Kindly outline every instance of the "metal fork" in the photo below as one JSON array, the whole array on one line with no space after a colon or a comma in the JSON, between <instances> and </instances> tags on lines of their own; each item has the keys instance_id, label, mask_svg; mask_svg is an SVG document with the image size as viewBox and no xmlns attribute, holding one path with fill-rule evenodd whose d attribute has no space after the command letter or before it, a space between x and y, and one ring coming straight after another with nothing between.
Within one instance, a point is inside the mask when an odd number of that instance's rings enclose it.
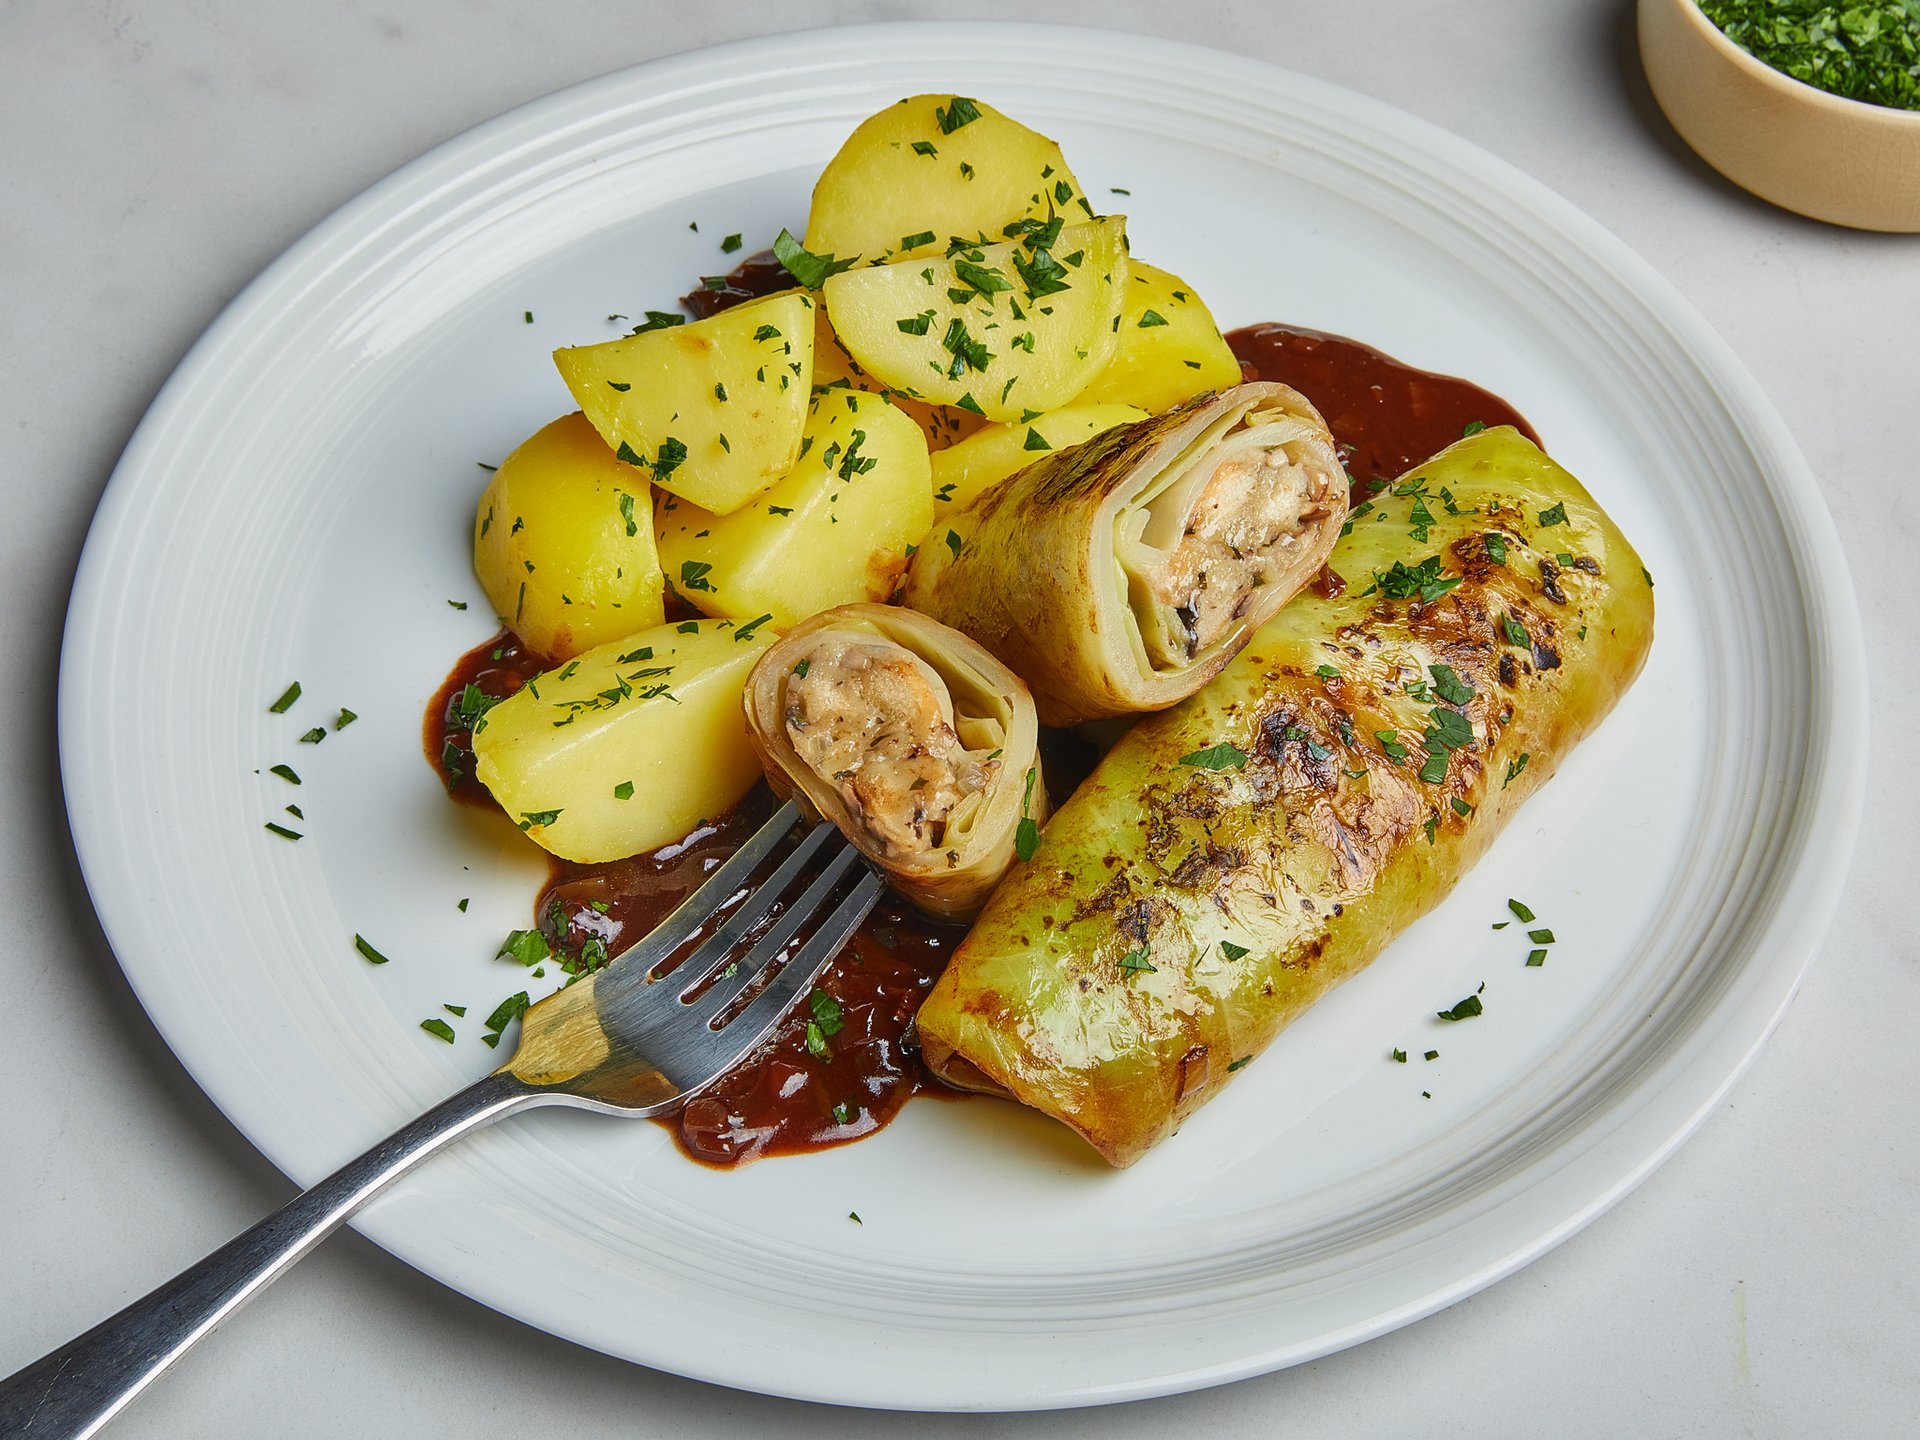
<instances>
[{"instance_id":1,"label":"metal fork","mask_svg":"<svg viewBox=\"0 0 1920 1440\"><path fill-rule=\"evenodd\" d=\"M451 1141L516 1111L556 1104L631 1117L653 1117L713 1081L758 1044L852 934L884 889L879 876L863 870L849 891L844 884L859 857L830 824L816 824L756 887L748 884L800 818L788 801L659 926L612 963L527 1009L517 1050L504 1065L427 1112L183 1273L70 1343L0 1382L0 1436L56 1440L92 1435L188 1349L401 1174ZM733 901L741 902L683 962L659 978L652 972ZM749 990L809 922L816 928L756 996ZM796 899L789 894L810 869L818 869Z\"/></svg>"}]
</instances>

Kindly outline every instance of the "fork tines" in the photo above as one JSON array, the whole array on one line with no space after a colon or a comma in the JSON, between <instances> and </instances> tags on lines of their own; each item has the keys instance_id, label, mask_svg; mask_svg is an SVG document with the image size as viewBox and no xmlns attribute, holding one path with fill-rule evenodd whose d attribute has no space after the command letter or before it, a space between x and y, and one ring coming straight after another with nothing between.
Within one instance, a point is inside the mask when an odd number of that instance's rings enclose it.
<instances>
[{"instance_id":1,"label":"fork tines","mask_svg":"<svg viewBox=\"0 0 1920 1440\"><path fill-rule=\"evenodd\" d=\"M602 1024L685 1090L707 1082L756 1046L852 935L885 888L881 878L861 865L859 855L831 824L816 824L781 854L800 817L789 801L657 927L597 978L595 1000ZM697 939L691 953L663 973L656 972Z\"/></svg>"}]
</instances>

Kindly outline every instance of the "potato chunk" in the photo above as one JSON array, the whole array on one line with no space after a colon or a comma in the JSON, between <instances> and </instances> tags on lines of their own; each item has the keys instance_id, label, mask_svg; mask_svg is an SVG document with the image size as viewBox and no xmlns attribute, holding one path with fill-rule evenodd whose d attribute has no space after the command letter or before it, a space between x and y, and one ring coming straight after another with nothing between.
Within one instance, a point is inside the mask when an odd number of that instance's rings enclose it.
<instances>
[{"instance_id":1,"label":"potato chunk","mask_svg":"<svg viewBox=\"0 0 1920 1440\"><path fill-rule=\"evenodd\" d=\"M1114 426L1146 418L1146 411L1127 405L1077 405L1035 416L1028 424L989 424L931 457L936 522L949 511L964 507L983 491L1029 465L1048 452L1070 448Z\"/></svg>"},{"instance_id":2,"label":"potato chunk","mask_svg":"<svg viewBox=\"0 0 1920 1440\"><path fill-rule=\"evenodd\" d=\"M961 406L998 421L1059 407L1087 386L1112 357L1128 274L1123 217L1074 226L1048 225L1008 242L959 251L945 258L907 261L841 272L827 279L824 290L837 335L860 365L883 383L932 403Z\"/></svg>"},{"instance_id":3,"label":"potato chunk","mask_svg":"<svg viewBox=\"0 0 1920 1440\"><path fill-rule=\"evenodd\" d=\"M889 599L906 564L908 546L922 539L932 522L931 478L926 445L918 427L883 397L837 386L820 392L813 400L799 465L771 490L745 509L721 518L677 499L662 502L657 519L660 550L670 582L684 598L709 615L769 616L781 630L810 615L841 604Z\"/></svg>"},{"instance_id":4,"label":"potato chunk","mask_svg":"<svg viewBox=\"0 0 1920 1440\"><path fill-rule=\"evenodd\" d=\"M519 446L495 472L477 507L474 540L474 570L497 614L535 651L557 660L661 622L663 615L663 578L656 552L651 493L646 474L618 461L579 411L550 423Z\"/></svg>"},{"instance_id":5,"label":"potato chunk","mask_svg":"<svg viewBox=\"0 0 1920 1440\"><path fill-rule=\"evenodd\" d=\"M1196 292L1177 276L1132 258L1116 351L1109 363L1074 400L1075 406L1105 403L1133 405L1157 414L1207 390L1224 389L1241 383L1241 369L1209 311Z\"/></svg>"},{"instance_id":6,"label":"potato chunk","mask_svg":"<svg viewBox=\"0 0 1920 1440\"><path fill-rule=\"evenodd\" d=\"M870 117L855 129L823 171L814 189L805 242L810 252L863 257L867 262L942 253L950 236L998 242L1008 224L1029 217L1044 221L1057 213L1076 221L1094 216L1056 143L977 100L947 95L921 95L905 99Z\"/></svg>"},{"instance_id":7,"label":"potato chunk","mask_svg":"<svg viewBox=\"0 0 1920 1440\"><path fill-rule=\"evenodd\" d=\"M474 730L475 773L510 817L550 853L588 864L629 856L673 841L739 801L762 774L745 728L741 696L754 662L776 637L766 625L707 620L663 625L599 646L544 674L486 712Z\"/></svg>"},{"instance_id":8,"label":"potato chunk","mask_svg":"<svg viewBox=\"0 0 1920 1440\"><path fill-rule=\"evenodd\" d=\"M804 425L813 364L813 299L796 290L748 303L693 323L643 332L605 343L555 351L555 362L578 404L610 448L631 465L648 467L655 485L720 514L736 510L775 483L795 463Z\"/></svg>"},{"instance_id":9,"label":"potato chunk","mask_svg":"<svg viewBox=\"0 0 1920 1440\"><path fill-rule=\"evenodd\" d=\"M817 388L842 382L853 388L877 394L888 394L895 406L920 426L930 451L943 449L987 423L982 417L958 408L934 405L902 395L870 375L849 354L833 331L829 311L819 297L815 299L814 383Z\"/></svg>"}]
</instances>

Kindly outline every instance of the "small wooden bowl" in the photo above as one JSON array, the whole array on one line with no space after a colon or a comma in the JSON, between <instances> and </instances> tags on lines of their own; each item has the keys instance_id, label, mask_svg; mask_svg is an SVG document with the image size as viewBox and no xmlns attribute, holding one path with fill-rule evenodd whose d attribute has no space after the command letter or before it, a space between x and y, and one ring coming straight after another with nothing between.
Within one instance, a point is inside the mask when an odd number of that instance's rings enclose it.
<instances>
[{"instance_id":1,"label":"small wooden bowl","mask_svg":"<svg viewBox=\"0 0 1920 1440\"><path fill-rule=\"evenodd\" d=\"M1834 96L1775 71L1730 41L1702 12L1695 0L1638 0L1638 33L1642 62L1657 101L1677 131L1701 157L1733 182L1777 205L1820 220L1865 230L1920 232L1920 111L1900 110Z\"/></svg>"}]
</instances>

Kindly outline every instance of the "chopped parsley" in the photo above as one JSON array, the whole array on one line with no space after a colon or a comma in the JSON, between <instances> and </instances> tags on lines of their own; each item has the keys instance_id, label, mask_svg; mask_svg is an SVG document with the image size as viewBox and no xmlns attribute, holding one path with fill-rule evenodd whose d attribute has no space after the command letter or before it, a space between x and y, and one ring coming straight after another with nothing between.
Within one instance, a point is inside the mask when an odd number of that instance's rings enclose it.
<instances>
[{"instance_id":1,"label":"chopped parsley","mask_svg":"<svg viewBox=\"0 0 1920 1440\"><path fill-rule=\"evenodd\" d=\"M1410 568L1397 560L1387 572L1373 571L1373 584L1363 594L1371 593L1376 589L1391 599L1416 598L1420 604L1429 604L1459 585L1462 578L1444 576L1439 555L1432 555Z\"/></svg>"},{"instance_id":2,"label":"chopped parsley","mask_svg":"<svg viewBox=\"0 0 1920 1440\"><path fill-rule=\"evenodd\" d=\"M646 322L633 328L631 333L636 335L661 329L679 326L685 324L685 317L676 313L645 310Z\"/></svg>"},{"instance_id":3,"label":"chopped parsley","mask_svg":"<svg viewBox=\"0 0 1920 1440\"><path fill-rule=\"evenodd\" d=\"M301 833L273 822L267 822L264 827L268 831L287 840L296 841L304 837Z\"/></svg>"},{"instance_id":4,"label":"chopped parsley","mask_svg":"<svg viewBox=\"0 0 1920 1440\"><path fill-rule=\"evenodd\" d=\"M1483 432L1486 428L1484 422L1476 420L1467 423L1462 429L1462 437L1467 438Z\"/></svg>"},{"instance_id":5,"label":"chopped parsley","mask_svg":"<svg viewBox=\"0 0 1920 1440\"><path fill-rule=\"evenodd\" d=\"M299 737L299 743L318 744L326 738L326 731L321 727L317 726L310 729Z\"/></svg>"},{"instance_id":6,"label":"chopped parsley","mask_svg":"<svg viewBox=\"0 0 1920 1440\"><path fill-rule=\"evenodd\" d=\"M1483 1006L1478 994L1473 994L1462 999L1450 1009L1436 1012L1440 1019L1455 1022L1481 1015L1483 1011Z\"/></svg>"},{"instance_id":7,"label":"chopped parsley","mask_svg":"<svg viewBox=\"0 0 1920 1440\"><path fill-rule=\"evenodd\" d=\"M1230 961L1236 961L1246 956L1249 952L1248 948L1226 941L1221 941L1219 947L1224 958Z\"/></svg>"},{"instance_id":8,"label":"chopped parsley","mask_svg":"<svg viewBox=\"0 0 1920 1440\"><path fill-rule=\"evenodd\" d=\"M1472 686L1466 684L1451 667L1444 665L1430 665L1428 669L1433 678L1433 689L1440 699L1450 705L1463 706L1469 703L1477 693Z\"/></svg>"},{"instance_id":9,"label":"chopped parsley","mask_svg":"<svg viewBox=\"0 0 1920 1440\"><path fill-rule=\"evenodd\" d=\"M1530 951L1525 963L1528 968L1537 968L1543 966L1547 955L1546 948L1537 948Z\"/></svg>"},{"instance_id":10,"label":"chopped parsley","mask_svg":"<svg viewBox=\"0 0 1920 1440\"><path fill-rule=\"evenodd\" d=\"M788 229L783 228L774 242L773 251L778 261L794 280L807 289L819 289L831 275L850 269L858 260L858 255L841 261L831 254L820 256L807 251Z\"/></svg>"},{"instance_id":11,"label":"chopped parsley","mask_svg":"<svg viewBox=\"0 0 1920 1440\"><path fill-rule=\"evenodd\" d=\"M291 767L285 764L276 764L270 767L269 772L296 786L302 784L300 777Z\"/></svg>"},{"instance_id":12,"label":"chopped parsley","mask_svg":"<svg viewBox=\"0 0 1920 1440\"><path fill-rule=\"evenodd\" d=\"M528 992L522 991L508 997L499 1004L486 1020L487 1033L482 1038L489 1047L497 1047L505 1027L525 1014L530 1005Z\"/></svg>"},{"instance_id":13,"label":"chopped parsley","mask_svg":"<svg viewBox=\"0 0 1920 1440\"><path fill-rule=\"evenodd\" d=\"M543 827L555 823L563 812L561 809L520 813L519 827L524 831L537 826Z\"/></svg>"},{"instance_id":14,"label":"chopped parsley","mask_svg":"<svg viewBox=\"0 0 1920 1440\"><path fill-rule=\"evenodd\" d=\"M1231 1061L1227 1067L1228 1073L1233 1073L1238 1071L1251 1063L1252 1056L1247 1056Z\"/></svg>"},{"instance_id":15,"label":"chopped parsley","mask_svg":"<svg viewBox=\"0 0 1920 1440\"><path fill-rule=\"evenodd\" d=\"M652 467L655 478L662 481L669 477L687 457L688 451L686 445L675 437L668 436L661 443Z\"/></svg>"},{"instance_id":16,"label":"chopped parsley","mask_svg":"<svg viewBox=\"0 0 1920 1440\"><path fill-rule=\"evenodd\" d=\"M1867 0L1841 5L1828 0L1701 0L1701 10L1728 38L1769 67L1800 82L1844 98L1897 109L1920 110L1920 9L1910 0Z\"/></svg>"},{"instance_id":17,"label":"chopped parsley","mask_svg":"<svg viewBox=\"0 0 1920 1440\"><path fill-rule=\"evenodd\" d=\"M618 783L613 789L613 794L615 798L623 801L630 800L634 793L634 783L630 780Z\"/></svg>"},{"instance_id":18,"label":"chopped parsley","mask_svg":"<svg viewBox=\"0 0 1920 1440\"><path fill-rule=\"evenodd\" d=\"M303 691L299 682L295 681L268 707L270 713L285 713L298 699Z\"/></svg>"},{"instance_id":19,"label":"chopped parsley","mask_svg":"<svg viewBox=\"0 0 1920 1440\"><path fill-rule=\"evenodd\" d=\"M965 97L955 96L947 107L936 107L936 119L942 133L948 135L980 118L980 112L975 102Z\"/></svg>"},{"instance_id":20,"label":"chopped parsley","mask_svg":"<svg viewBox=\"0 0 1920 1440\"><path fill-rule=\"evenodd\" d=\"M818 1059L829 1062L832 1058L832 1051L825 1032L817 1020L807 1020L805 1027L805 1042L808 1052Z\"/></svg>"},{"instance_id":21,"label":"chopped parsley","mask_svg":"<svg viewBox=\"0 0 1920 1440\"><path fill-rule=\"evenodd\" d=\"M1180 758L1179 764L1196 768L1217 771L1242 768L1250 756L1230 742L1222 741L1212 746L1186 754Z\"/></svg>"},{"instance_id":22,"label":"chopped parsley","mask_svg":"<svg viewBox=\"0 0 1920 1440\"><path fill-rule=\"evenodd\" d=\"M1023 449L1029 451L1047 451L1053 448L1047 440L1036 430L1029 426L1023 445Z\"/></svg>"},{"instance_id":23,"label":"chopped parsley","mask_svg":"<svg viewBox=\"0 0 1920 1440\"><path fill-rule=\"evenodd\" d=\"M1407 1052L1403 1049L1396 1048L1391 1053L1391 1058L1394 1062L1402 1064L1407 1063Z\"/></svg>"},{"instance_id":24,"label":"chopped parsley","mask_svg":"<svg viewBox=\"0 0 1920 1440\"><path fill-rule=\"evenodd\" d=\"M1508 762L1502 784L1503 789L1510 785L1525 769L1530 758L1529 753L1524 752L1515 759Z\"/></svg>"},{"instance_id":25,"label":"chopped parsley","mask_svg":"<svg viewBox=\"0 0 1920 1440\"><path fill-rule=\"evenodd\" d=\"M723 238L720 249L725 253L731 254L743 247L743 236L739 233L733 233Z\"/></svg>"},{"instance_id":26,"label":"chopped parsley","mask_svg":"<svg viewBox=\"0 0 1920 1440\"><path fill-rule=\"evenodd\" d=\"M1137 328L1150 328L1167 326L1169 322L1157 312L1151 309L1146 309L1137 323Z\"/></svg>"},{"instance_id":27,"label":"chopped parsley","mask_svg":"<svg viewBox=\"0 0 1920 1440\"><path fill-rule=\"evenodd\" d=\"M808 999L809 1008L824 1037L831 1038L842 1030L844 1023L842 1006L837 1001L816 987L810 993Z\"/></svg>"},{"instance_id":28,"label":"chopped parsley","mask_svg":"<svg viewBox=\"0 0 1920 1440\"><path fill-rule=\"evenodd\" d=\"M955 272L960 281L979 295L984 296L1011 290L1013 286L1000 271L962 256L954 261ZM962 303L967 298L963 294Z\"/></svg>"},{"instance_id":29,"label":"chopped parsley","mask_svg":"<svg viewBox=\"0 0 1920 1440\"><path fill-rule=\"evenodd\" d=\"M1042 837L1038 824L1029 813L1037 772L1035 768L1030 767L1026 775L1020 817L1015 836L1015 851L1019 861L1026 862L1031 860L1040 846Z\"/></svg>"},{"instance_id":30,"label":"chopped parsley","mask_svg":"<svg viewBox=\"0 0 1920 1440\"><path fill-rule=\"evenodd\" d=\"M449 1024L438 1017L433 1017L420 1022L420 1028L430 1034L435 1036L449 1044L454 1043L455 1033Z\"/></svg>"},{"instance_id":31,"label":"chopped parsley","mask_svg":"<svg viewBox=\"0 0 1920 1440\"><path fill-rule=\"evenodd\" d=\"M961 318L955 317L950 322L941 344L953 357L946 371L947 378L957 379L969 370L984 371L990 365L992 356L983 343L972 336Z\"/></svg>"},{"instance_id":32,"label":"chopped parsley","mask_svg":"<svg viewBox=\"0 0 1920 1440\"><path fill-rule=\"evenodd\" d=\"M1569 522L1563 500L1548 509L1539 513L1537 522L1543 527L1551 527Z\"/></svg>"},{"instance_id":33,"label":"chopped parsley","mask_svg":"<svg viewBox=\"0 0 1920 1440\"><path fill-rule=\"evenodd\" d=\"M1519 900L1510 898L1507 902L1508 908L1515 917L1524 923L1532 923L1536 918L1535 913L1525 904Z\"/></svg>"},{"instance_id":34,"label":"chopped parsley","mask_svg":"<svg viewBox=\"0 0 1920 1440\"><path fill-rule=\"evenodd\" d=\"M1145 944L1128 952L1117 961L1118 967L1123 974L1130 975L1144 972L1149 973L1157 973L1157 967L1150 962L1149 949Z\"/></svg>"},{"instance_id":35,"label":"chopped parsley","mask_svg":"<svg viewBox=\"0 0 1920 1440\"><path fill-rule=\"evenodd\" d=\"M384 965L390 962L388 958L357 932L353 937L354 949L373 965Z\"/></svg>"},{"instance_id":36,"label":"chopped parsley","mask_svg":"<svg viewBox=\"0 0 1920 1440\"><path fill-rule=\"evenodd\" d=\"M945 541L956 561L960 557L963 546L963 542L956 532L950 529L946 533Z\"/></svg>"},{"instance_id":37,"label":"chopped parsley","mask_svg":"<svg viewBox=\"0 0 1920 1440\"><path fill-rule=\"evenodd\" d=\"M682 563L678 585L685 590L696 590L712 592L712 587L706 577L713 567L707 562L689 560Z\"/></svg>"},{"instance_id":38,"label":"chopped parsley","mask_svg":"<svg viewBox=\"0 0 1920 1440\"><path fill-rule=\"evenodd\" d=\"M541 930L536 928L510 931L494 958L510 958L529 968L551 957L552 952L545 935Z\"/></svg>"}]
</instances>

